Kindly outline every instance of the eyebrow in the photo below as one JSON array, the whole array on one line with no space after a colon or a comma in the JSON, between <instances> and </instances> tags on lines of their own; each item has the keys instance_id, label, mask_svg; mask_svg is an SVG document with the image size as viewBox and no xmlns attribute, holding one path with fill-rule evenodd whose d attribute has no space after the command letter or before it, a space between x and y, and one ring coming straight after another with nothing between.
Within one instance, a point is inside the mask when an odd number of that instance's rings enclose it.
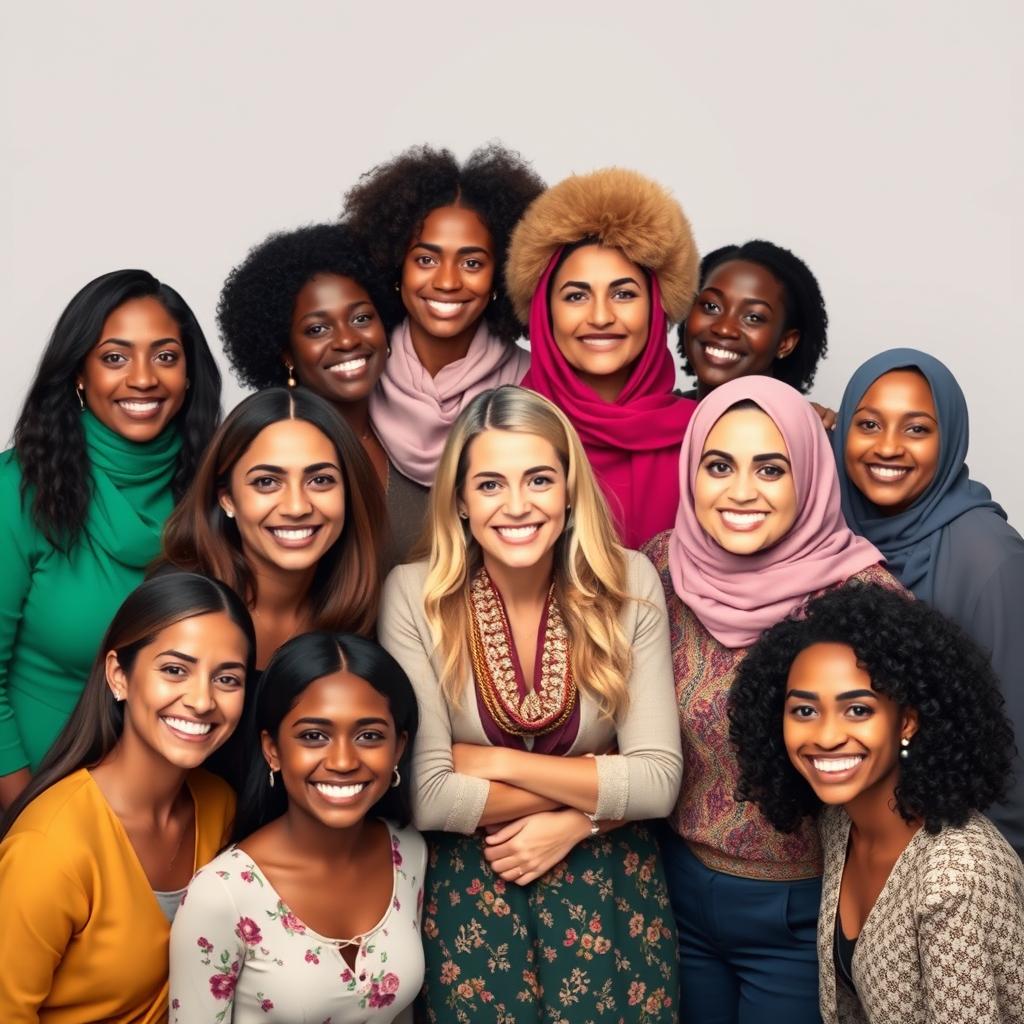
<instances>
[{"instance_id":1,"label":"eyebrow","mask_svg":"<svg viewBox=\"0 0 1024 1024\"><path fill-rule=\"evenodd\" d=\"M249 468L246 472L247 475L257 471L283 474L287 472L285 468L278 466L267 464L259 464ZM335 464L331 462L322 462L307 466L301 471L304 473L309 473L328 468L334 469L340 472L340 468Z\"/></svg>"},{"instance_id":2,"label":"eyebrow","mask_svg":"<svg viewBox=\"0 0 1024 1024\"><path fill-rule=\"evenodd\" d=\"M747 305L755 304L764 306L773 311L772 305L766 300L754 297L747 297L740 300L740 304ZM701 292L712 292L721 297L724 297L724 292L719 288L712 286L706 286Z\"/></svg>"},{"instance_id":3,"label":"eyebrow","mask_svg":"<svg viewBox=\"0 0 1024 1024\"><path fill-rule=\"evenodd\" d=\"M300 320L315 318L326 318L330 315L329 311L325 309L312 311L303 315ZM347 312L360 306L373 304L369 299L361 299L353 302L344 307Z\"/></svg>"},{"instance_id":4,"label":"eyebrow","mask_svg":"<svg viewBox=\"0 0 1024 1024\"><path fill-rule=\"evenodd\" d=\"M292 723L293 727L304 724L309 725L313 725L325 727L329 727L333 725L333 723L330 719L313 717L303 717L296 720Z\"/></svg>"},{"instance_id":5,"label":"eyebrow","mask_svg":"<svg viewBox=\"0 0 1024 1024\"><path fill-rule=\"evenodd\" d=\"M753 455L752 462L761 462L775 460L781 460L790 466L790 460L785 454L776 452ZM731 454L727 452L715 449L709 449L702 454L701 459L705 459L710 456L713 456L727 460L731 462L735 462L735 457Z\"/></svg>"},{"instance_id":6,"label":"eyebrow","mask_svg":"<svg viewBox=\"0 0 1024 1024\"><path fill-rule=\"evenodd\" d=\"M918 417L922 417L931 420L937 424L938 422L937 418L928 412L921 410L912 410L900 414L900 419L904 419ZM862 412L869 413L879 418L884 419L885 415L882 411L868 406L860 406L855 411L854 415Z\"/></svg>"},{"instance_id":7,"label":"eyebrow","mask_svg":"<svg viewBox=\"0 0 1024 1024\"><path fill-rule=\"evenodd\" d=\"M558 289L560 291L570 287L580 290L592 291L593 287L589 282L581 281L567 281ZM610 282L608 286L609 289L618 287L625 284L632 284L640 288L639 283L633 277L623 277Z\"/></svg>"},{"instance_id":8,"label":"eyebrow","mask_svg":"<svg viewBox=\"0 0 1024 1024\"><path fill-rule=\"evenodd\" d=\"M137 345L135 342L117 338L105 338L100 341L97 346L101 345L110 344L125 348L133 348ZM174 344L181 345L182 343L178 338L168 337L148 342L150 348L170 344ZM146 344L140 342L139 344Z\"/></svg>"},{"instance_id":9,"label":"eyebrow","mask_svg":"<svg viewBox=\"0 0 1024 1024\"><path fill-rule=\"evenodd\" d=\"M875 691L863 689L842 692L834 698L839 701L868 698L872 698L877 699L878 694ZM791 697L801 699L819 701L820 697L816 692L792 689L787 692L787 699Z\"/></svg>"},{"instance_id":10,"label":"eyebrow","mask_svg":"<svg viewBox=\"0 0 1024 1024\"><path fill-rule=\"evenodd\" d=\"M554 467L547 465L537 465L539 466L531 467L523 472L523 476L527 476L541 471L556 472Z\"/></svg>"},{"instance_id":11,"label":"eyebrow","mask_svg":"<svg viewBox=\"0 0 1024 1024\"><path fill-rule=\"evenodd\" d=\"M505 479L504 474L492 471L482 471L474 474L473 479L484 478Z\"/></svg>"},{"instance_id":12,"label":"eyebrow","mask_svg":"<svg viewBox=\"0 0 1024 1024\"><path fill-rule=\"evenodd\" d=\"M817 701L819 700L819 696L816 692L793 689L790 689L786 695L787 699L794 698Z\"/></svg>"},{"instance_id":13,"label":"eyebrow","mask_svg":"<svg viewBox=\"0 0 1024 1024\"><path fill-rule=\"evenodd\" d=\"M168 649L157 654L157 657L170 656L184 660L192 664L198 663L198 658L173 649Z\"/></svg>"},{"instance_id":14,"label":"eyebrow","mask_svg":"<svg viewBox=\"0 0 1024 1024\"><path fill-rule=\"evenodd\" d=\"M489 254L489 250L485 247L481 246L463 246L456 250L456 254L463 255L477 253L482 253ZM438 254L443 253L443 247L437 244L418 241L410 248L423 248L433 253Z\"/></svg>"}]
</instances>

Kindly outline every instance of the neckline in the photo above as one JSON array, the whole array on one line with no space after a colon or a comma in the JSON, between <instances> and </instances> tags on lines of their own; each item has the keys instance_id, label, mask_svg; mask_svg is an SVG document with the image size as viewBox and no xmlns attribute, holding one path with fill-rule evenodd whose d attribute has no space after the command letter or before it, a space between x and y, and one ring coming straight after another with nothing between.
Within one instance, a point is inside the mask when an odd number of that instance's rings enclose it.
<instances>
[{"instance_id":1,"label":"neckline","mask_svg":"<svg viewBox=\"0 0 1024 1024\"><path fill-rule=\"evenodd\" d=\"M279 905L301 925L305 934L337 948L340 954L343 949L357 946L357 956L361 954L368 938L376 934L384 925L391 915L397 895L398 879L398 865L392 856L392 888L387 905L381 918L370 929L349 938L339 938L322 935L310 926L300 917L293 910L273 884L264 868L239 844L233 844L224 854L229 854L237 851L247 859L253 867L257 868L266 886ZM393 852L397 832L386 819L378 819L385 825L389 838L389 847ZM346 967L353 968L346 962Z\"/></svg>"}]
</instances>

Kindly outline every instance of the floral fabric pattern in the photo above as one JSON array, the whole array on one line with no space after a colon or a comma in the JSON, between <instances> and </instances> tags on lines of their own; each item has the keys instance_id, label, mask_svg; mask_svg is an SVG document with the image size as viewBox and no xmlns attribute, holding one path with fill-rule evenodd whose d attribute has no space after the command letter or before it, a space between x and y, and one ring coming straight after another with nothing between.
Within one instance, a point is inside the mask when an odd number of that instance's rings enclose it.
<instances>
[{"instance_id":1,"label":"floral fabric pattern","mask_svg":"<svg viewBox=\"0 0 1024 1024\"><path fill-rule=\"evenodd\" d=\"M171 936L171 979L170 1024L293 1024L307 1021L326 1024L387 1024L412 1002L421 986L424 965L420 931L427 849L421 836L412 829L396 830L389 825L394 884L390 907L373 930L360 937L353 967L342 957L342 948L352 949L357 943L321 937L304 923L281 898L259 868L239 847L229 848L195 876L183 900Z\"/></svg>"},{"instance_id":2,"label":"floral fabric pattern","mask_svg":"<svg viewBox=\"0 0 1024 1024\"><path fill-rule=\"evenodd\" d=\"M632 824L578 845L565 860L530 886L507 884L489 869L480 837L431 832L423 929L426 963L423 1005L427 1020L435 1024L669 1024L677 1020L678 973L675 928L656 842L646 825Z\"/></svg>"}]
</instances>

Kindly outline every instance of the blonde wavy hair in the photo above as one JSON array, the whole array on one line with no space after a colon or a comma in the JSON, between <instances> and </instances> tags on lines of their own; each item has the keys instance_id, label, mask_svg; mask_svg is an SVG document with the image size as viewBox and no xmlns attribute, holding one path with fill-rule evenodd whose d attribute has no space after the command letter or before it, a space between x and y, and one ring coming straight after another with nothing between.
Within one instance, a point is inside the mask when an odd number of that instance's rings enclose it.
<instances>
[{"instance_id":1,"label":"blonde wavy hair","mask_svg":"<svg viewBox=\"0 0 1024 1024\"><path fill-rule=\"evenodd\" d=\"M424 593L425 613L442 660L441 689L449 703L457 706L471 672L469 647L470 625L470 583L482 564L481 550L457 511L468 468L470 443L484 431L493 429L536 435L548 441L557 452L566 476L570 514L555 547L554 588L570 638L572 675L580 688L596 699L602 712L613 719L626 707L632 658L631 644L620 624L621 609L631 598L626 589L626 560L606 504L577 433L565 415L547 399L522 387L505 386L479 394L458 417L448 436L431 493L428 518L429 554Z\"/></svg>"}]
</instances>

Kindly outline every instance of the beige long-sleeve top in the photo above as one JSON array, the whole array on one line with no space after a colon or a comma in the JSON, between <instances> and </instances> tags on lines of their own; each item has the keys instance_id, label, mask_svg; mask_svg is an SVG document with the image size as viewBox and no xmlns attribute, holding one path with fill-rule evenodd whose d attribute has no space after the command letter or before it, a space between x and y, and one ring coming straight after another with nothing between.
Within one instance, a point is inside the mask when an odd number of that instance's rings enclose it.
<instances>
[{"instance_id":1,"label":"beige long-sleeve top","mask_svg":"<svg viewBox=\"0 0 1024 1024\"><path fill-rule=\"evenodd\" d=\"M856 996L836 976L833 950L837 909L851 821L842 809L832 807L823 814L820 824L825 863L818 935L820 1009L824 1024L1022 1024L1024 1020L1024 865L988 818L974 813L963 827L945 827L936 836L919 830L897 860L857 939L852 967Z\"/></svg>"},{"instance_id":2,"label":"beige long-sleeve top","mask_svg":"<svg viewBox=\"0 0 1024 1024\"><path fill-rule=\"evenodd\" d=\"M627 589L635 598L623 608L622 626L632 643L633 663L629 684L629 705L614 723L600 713L596 701L581 689L579 731L567 757L594 754L598 772L598 796L596 816L599 820L639 820L666 816L674 805L683 771L664 595L656 571L644 557L633 551L627 552ZM456 708L446 702L439 684L442 659L435 648L424 610L423 594L427 565L421 562L396 567L386 580L378 628L380 642L404 668L412 683L419 701L420 723L413 754L414 818L417 828L471 834L478 826L489 792L490 782L454 771L451 745L456 742L490 745L469 687ZM615 743L618 754L599 754Z\"/></svg>"}]
</instances>

